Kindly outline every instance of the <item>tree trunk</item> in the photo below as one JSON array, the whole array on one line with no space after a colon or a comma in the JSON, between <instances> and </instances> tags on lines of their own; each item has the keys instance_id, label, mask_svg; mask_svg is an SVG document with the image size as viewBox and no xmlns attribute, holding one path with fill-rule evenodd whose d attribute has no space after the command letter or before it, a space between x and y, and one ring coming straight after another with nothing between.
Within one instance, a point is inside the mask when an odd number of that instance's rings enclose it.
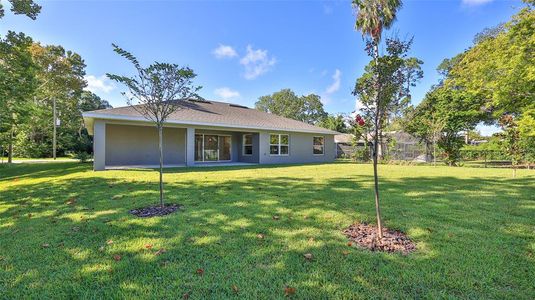
<instances>
[{"instance_id":1,"label":"tree trunk","mask_svg":"<svg viewBox=\"0 0 535 300\"><path fill-rule=\"evenodd\" d=\"M14 126L12 125L11 129L9 142L8 149L8 164L11 164L13 161L13 148L14 130Z\"/></svg>"},{"instance_id":2,"label":"tree trunk","mask_svg":"<svg viewBox=\"0 0 535 300\"><path fill-rule=\"evenodd\" d=\"M56 160L56 156L57 140L56 141L57 130L56 126L57 126L56 104L56 100L54 97L53 99L53 159Z\"/></svg>"},{"instance_id":3,"label":"tree trunk","mask_svg":"<svg viewBox=\"0 0 535 300\"><path fill-rule=\"evenodd\" d=\"M432 159L431 148L431 143L427 138L425 141L425 161L426 163L430 163L431 162L433 158Z\"/></svg>"},{"instance_id":4,"label":"tree trunk","mask_svg":"<svg viewBox=\"0 0 535 300\"><path fill-rule=\"evenodd\" d=\"M377 78L377 82L376 101L375 120L373 154L374 183L375 198L376 214L378 230L378 236L381 241L383 236L381 215L380 206L379 190L378 173L377 167L378 159L378 152L379 130L381 113L379 104L380 98L380 85L379 74L376 74ZM379 55L378 50L378 45L379 41L377 39L374 44L374 58L376 66L378 65L378 59Z\"/></svg>"},{"instance_id":5,"label":"tree trunk","mask_svg":"<svg viewBox=\"0 0 535 300\"><path fill-rule=\"evenodd\" d=\"M159 191L160 205L163 209L164 206L163 189L163 136L162 138L163 132L162 134L163 129L163 125L157 125L159 137L159 160L160 164L159 167Z\"/></svg>"},{"instance_id":6,"label":"tree trunk","mask_svg":"<svg viewBox=\"0 0 535 300\"><path fill-rule=\"evenodd\" d=\"M376 209L376 214L378 230L378 235L379 239L382 239L382 225L380 205L379 191L378 174L377 166L378 162L378 131L377 129L378 123L377 116L375 122L376 126L374 139L373 152L373 158L374 180L375 203Z\"/></svg>"},{"instance_id":7,"label":"tree trunk","mask_svg":"<svg viewBox=\"0 0 535 300\"><path fill-rule=\"evenodd\" d=\"M433 166L436 167L436 140L434 137L433 142Z\"/></svg>"}]
</instances>

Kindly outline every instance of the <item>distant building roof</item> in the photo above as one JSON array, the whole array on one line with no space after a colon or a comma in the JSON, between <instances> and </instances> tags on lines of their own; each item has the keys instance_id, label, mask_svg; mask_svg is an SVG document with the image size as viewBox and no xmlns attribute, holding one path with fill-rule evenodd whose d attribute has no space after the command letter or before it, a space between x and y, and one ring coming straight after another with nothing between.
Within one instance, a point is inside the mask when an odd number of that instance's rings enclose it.
<instances>
[{"instance_id":1,"label":"distant building roof","mask_svg":"<svg viewBox=\"0 0 535 300\"><path fill-rule=\"evenodd\" d=\"M335 143L348 144L352 143L352 140L354 136L353 134L336 134L334 138Z\"/></svg>"},{"instance_id":2,"label":"distant building roof","mask_svg":"<svg viewBox=\"0 0 535 300\"><path fill-rule=\"evenodd\" d=\"M324 134L337 134L338 132L316 126L306 123L253 109L240 105L222 102L198 100L177 100L175 104L181 107L181 108L168 117L167 123L176 124L240 128L264 130L269 130L302 132ZM94 119L124 120L129 121L147 121L138 111L130 106L99 110L88 112L84 112L83 115L87 128Z\"/></svg>"}]
</instances>

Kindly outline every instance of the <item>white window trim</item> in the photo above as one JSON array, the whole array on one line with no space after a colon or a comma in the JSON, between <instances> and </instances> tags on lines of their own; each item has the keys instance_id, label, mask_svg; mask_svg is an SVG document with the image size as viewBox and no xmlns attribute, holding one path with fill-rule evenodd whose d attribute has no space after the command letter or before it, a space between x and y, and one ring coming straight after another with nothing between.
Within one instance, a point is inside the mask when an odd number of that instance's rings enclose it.
<instances>
[{"instance_id":1,"label":"white window trim","mask_svg":"<svg viewBox=\"0 0 535 300\"><path fill-rule=\"evenodd\" d=\"M325 154L325 137L323 136L313 136L313 140L312 151L314 156L324 156ZM320 154L315 154L314 151L314 146L318 146L314 144L314 139L316 138L322 138L323 140L323 145L321 145L322 147L322 153Z\"/></svg>"},{"instance_id":2,"label":"white window trim","mask_svg":"<svg viewBox=\"0 0 535 300\"><path fill-rule=\"evenodd\" d=\"M208 134L202 133L197 133L194 135L201 135L202 137L202 160L194 160L194 162L199 163L204 163L209 162L207 163L214 162L231 162L232 160L232 135L220 134L214 134L206 133ZM205 141L204 136L206 135L211 135L218 136L218 146L219 144L219 137L225 136L226 137L230 137L231 141L230 146L230 160L220 160L219 158L220 154L219 147L218 148L217 154L218 156L218 160L216 161L206 161L204 157L204 145Z\"/></svg>"},{"instance_id":3,"label":"white window trim","mask_svg":"<svg viewBox=\"0 0 535 300\"><path fill-rule=\"evenodd\" d=\"M290 134L270 133L269 136L269 155L272 156L290 156ZM271 144L271 135L277 135L278 137L278 144ZM288 144L281 144L281 136L284 135L288 136ZM271 146L278 146L278 154L271 154ZM281 154L281 146L287 146L288 148L288 153L286 154Z\"/></svg>"},{"instance_id":4,"label":"white window trim","mask_svg":"<svg viewBox=\"0 0 535 300\"><path fill-rule=\"evenodd\" d=\"M243 134L242 141L242 156L251 156L254 154L246 154L245 152L245 148L246 146L250 146L253 147L253 143L252 138L253 140L253 134ZM248 135L252 136L251 137L251 144L245 144L246 138L244 138Z\"/></svg>"}]
</instances>

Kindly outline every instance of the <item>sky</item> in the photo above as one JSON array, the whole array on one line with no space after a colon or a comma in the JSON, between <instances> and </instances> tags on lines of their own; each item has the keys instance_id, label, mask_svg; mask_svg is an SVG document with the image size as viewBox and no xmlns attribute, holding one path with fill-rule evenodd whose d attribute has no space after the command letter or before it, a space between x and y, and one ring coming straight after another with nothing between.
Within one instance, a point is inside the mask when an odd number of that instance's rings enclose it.
<instances>
[{"instance_id":1,"label":"sky","mask_svg":"<svg viewBox=\"0 0 535 300\"><path fill-rule=\"evenodd\" d=\"M370 59L364 51L364 39L354 28L355 14L349 1L138 1L82 1L36 0L43 8L36 21L20 15L15 16L6 10L6 16L0 20L0 34L5 34L8 30L22 31L43 44L60 45L81 55L86 63L87 88L116 107L126 105L126 100L121 94L124 88L106 78L105 73L132 75L135 69L128 62L113 52L111 44L115 43L134 54L145 66L156 61L174 63L192 68L196 72L195 84L202 86L200 95L207 99L235 103L253 107L258 98L288 87L300 95L312 93L320 95L328 113L351 113L355 108L355 97L350 94L355 82ZM471 46L474 35L484 29L509 20L522 6L522 2L514 0L405 0L393 26L384 36L415 37L410 55L423 60L424 77L413 90L413 103L418 104L438 78L436 68L444 58L450 58ZM492 133L496 128L478 127L484 133Z\"/></svg>"}]
</instances>

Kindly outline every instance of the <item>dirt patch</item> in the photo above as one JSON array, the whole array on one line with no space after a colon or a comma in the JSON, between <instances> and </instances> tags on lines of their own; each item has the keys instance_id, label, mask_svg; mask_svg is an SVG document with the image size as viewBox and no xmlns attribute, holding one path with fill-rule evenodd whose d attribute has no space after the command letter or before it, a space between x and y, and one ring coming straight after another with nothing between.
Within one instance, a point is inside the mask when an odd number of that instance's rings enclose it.
<instances>
[{"instance_id":1,"label":"dirt patch","mask_svg":"<svg viewBox=\"0 0 535 300\"><path fill-rule=\"evenodd\" d=\"M152 206L134 209L130 210L129 213L139 217L144 218L160 216L164 216L172 213L178 210L182 210L184 206L177 204L165 204L163 207L159 205Z\"/></svg>"},{"instance_id":2,"label":"dirt patch","mask_svg":"<svg viewBox=\"0 0 535 300\"><path fill-rule=\"evenodd\" d=\"M342 231L342 233L348 237L350 241L350 245L355 244L360 247L373 251L392 252L399 252L403 254L407 254L416 250L415 244L404 233L400 231L383 228L383 237L380 241L377 236L377 226L370 225L366 223L355 223Z\"/></svg>"}]
</instances>

